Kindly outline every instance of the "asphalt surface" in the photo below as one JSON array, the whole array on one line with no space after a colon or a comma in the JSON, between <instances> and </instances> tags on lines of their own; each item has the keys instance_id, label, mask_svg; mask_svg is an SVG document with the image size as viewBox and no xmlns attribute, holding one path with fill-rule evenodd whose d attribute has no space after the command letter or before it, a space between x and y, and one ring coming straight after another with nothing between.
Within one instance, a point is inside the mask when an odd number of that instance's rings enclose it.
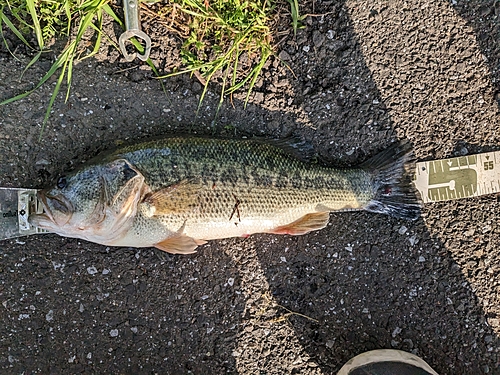
<instances>
[{"instance_id":1,"label":"asphalt surface","mask_svg":"<svg viewBox=\"0 0 500 375\"><path fill-rule=\"evenodd\" d=\"M327 228L301 237L262 235L211 242L189 256L168 255L154 249L112 248L49 234L0 242L0 366L3 373L52 373L335 374L346 360L369 349L398 348L421 356L440 374L500 374L499 361L499 230L497 215L500 204L497 195L425 205L422 218L413 223L364 212L333 214ZM111 45L102 49L100 54L77 65L67 104L59 97L40 140L41 124L55 79L21 101L0 108L0 186L40 188L109 147L159 136L186 133L239 137L255 135L266 138L298 138L310 143L320 159L338 166L356 165L395 141L411 140L418 160L428 160L500 149L500 37L499 1L317 1L305 4L306 29L284 35L277 53L290 69L275 59L267 65L247 108L243 108L244 92L225 103L215 118L220 86L214 84L196 116L201 85L193 78L183 76L164 81L165 92L144 64L125 62ZM0 100L32 88L54 60L52 51L19 79L31 56L12 36L6 36L19 61L0 49ZM154 41L152 59L166 69L178 63L173 55L180 42L152 23L144 27ZM106 28L111 36L119 35L109 21Z\"/></svg>"}]
</instances>

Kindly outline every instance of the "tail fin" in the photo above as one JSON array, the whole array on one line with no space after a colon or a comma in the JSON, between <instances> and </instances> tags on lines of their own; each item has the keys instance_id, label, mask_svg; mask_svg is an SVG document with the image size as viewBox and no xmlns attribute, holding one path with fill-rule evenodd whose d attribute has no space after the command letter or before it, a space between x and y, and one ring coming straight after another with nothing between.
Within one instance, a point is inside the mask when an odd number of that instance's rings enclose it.
<instances>
[{"instance_id":1,"label":"tail fin","mask_svg":"<svg viewBox=\"0 0 500 375\"><path fill-rule=\"evenodd\" d=\"M365 208L367 211L387 214L399 218L411 220L415 220L420 216L421 210L421 203L419 194L412 181L415 165L413 162L414 158L411 143L403 143L394 145L376 155L361 165L362 168L372 173L373 177L375 192L375 197L369 202Z\"/></svg>"}]
</instances>

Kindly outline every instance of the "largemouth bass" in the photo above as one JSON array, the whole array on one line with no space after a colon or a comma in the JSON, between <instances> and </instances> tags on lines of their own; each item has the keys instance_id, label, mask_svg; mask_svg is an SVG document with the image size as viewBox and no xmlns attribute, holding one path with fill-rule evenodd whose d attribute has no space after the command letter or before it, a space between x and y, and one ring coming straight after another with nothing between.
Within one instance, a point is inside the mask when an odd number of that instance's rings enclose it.
<instances>
[{"instance_id":1,"label":"largemouth bass","mask_svg":"<svg viewBox=\"0 0 500 375\"><path fill-rule=\"evenodd\" d=\"M39 192L39 198L43 203L45 213L31 216L30 220L33 225L65 236L79 238L109 246L154 247L172 253L191 253L198 246L209 240L263 233L299 235L323 228L327 225L330 211L366 210L406 219L416 219L420 212L420 204L406 169L411 153L409 145L393 146L354 169L337 169L304 162L279 147L252 140L223 140L199 138L169 138L122 148L99 158L81 169L59 178L55 186Z\"/></svg>"}]
</instances>

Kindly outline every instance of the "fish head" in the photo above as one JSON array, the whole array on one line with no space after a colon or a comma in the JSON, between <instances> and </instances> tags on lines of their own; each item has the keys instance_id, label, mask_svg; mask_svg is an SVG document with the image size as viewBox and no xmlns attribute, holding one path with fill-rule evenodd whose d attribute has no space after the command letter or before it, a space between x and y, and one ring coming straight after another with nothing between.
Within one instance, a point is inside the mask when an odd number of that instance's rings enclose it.
<instances>
[{"instance_id":1,"label":"fish head","mask_svg":"<svg viewBox=\"0 0 500 375\"><path fill-rule=\"evenodd\" d=\"M70 174L59 177L55 185L38 193L38 197L43 206L43 213L30 216L30 224L64 236L80 238L104 244L110 244L125 231L129 229L132 221L137 211L137 205L140 201L144 186L144 178L140 172L126 160L120 159L101 165L90 165Z\"/></svg>"}]
</instances>

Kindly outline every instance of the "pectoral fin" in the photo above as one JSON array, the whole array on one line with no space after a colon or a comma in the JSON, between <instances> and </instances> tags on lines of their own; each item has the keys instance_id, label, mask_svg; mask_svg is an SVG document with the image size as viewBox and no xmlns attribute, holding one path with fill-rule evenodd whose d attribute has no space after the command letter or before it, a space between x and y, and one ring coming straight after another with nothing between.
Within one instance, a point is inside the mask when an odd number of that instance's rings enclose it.
<instances>
[{"instance_id":1,"label":"pectoral fin","mask_svg":"<svg viewBox=\"0 0 500 375\"><path fill-rule=\"evenodd\" d=\"M161 242L156 244L155 247L166 252L174 254L189 254L194 253L197 247L207 243L207 241L196 239L183 235L171 237Z\"/></svg>"},{"instance_id":2,"label":"pectoral fin","mask_svg":"<svg viewBox=\"0 0 500 375\"><path fill-rule=\"evenodd\" d=\"M198 204L198 193L201 187L200 184L187 181L182 181L179 183L147 194L142 203L146 206L149 216L154 216L185 213L193 210Z\"/></svg>"},{"instance_id":3,"label":"pectoral fin","mask_svg":"<svg viewBox=\"0 0 500 375\"><path fill-rule=\"evenodd\" d=\"M329 212L319 212L307 214L295 221L289 224L275 228L269 231L268 233L279 234L302 235L314 230L318 230L324 228L327 224L329 220Z\"/></svg>"}]
</instances>

